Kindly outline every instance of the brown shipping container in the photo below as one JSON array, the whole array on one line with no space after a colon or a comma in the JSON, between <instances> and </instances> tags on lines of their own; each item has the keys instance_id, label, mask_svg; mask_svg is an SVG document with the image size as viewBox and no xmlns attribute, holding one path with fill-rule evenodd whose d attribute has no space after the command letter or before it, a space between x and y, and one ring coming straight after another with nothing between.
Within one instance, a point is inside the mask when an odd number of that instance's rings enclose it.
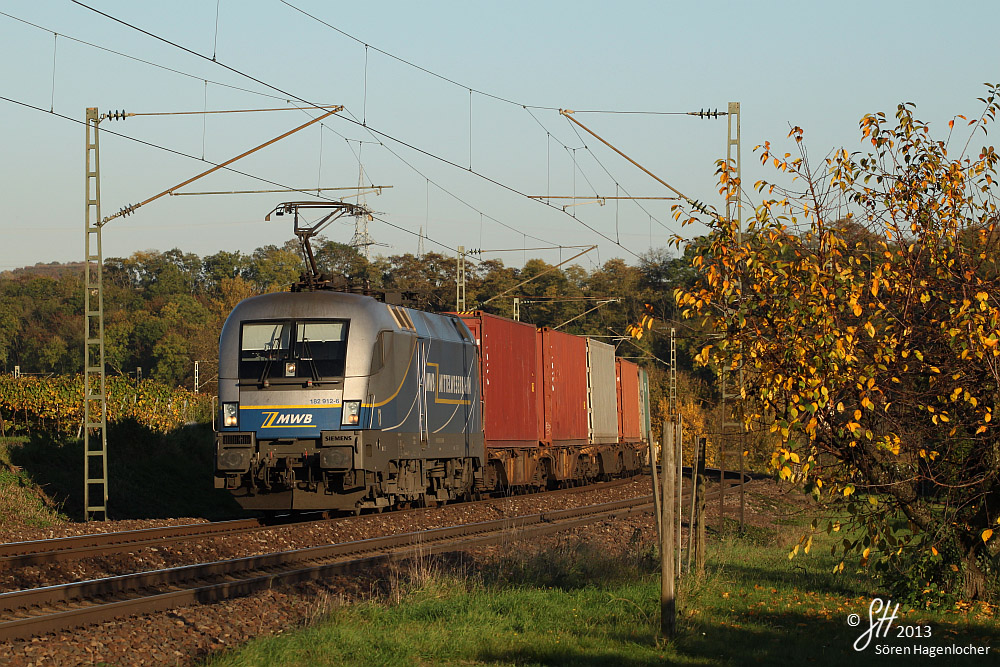
<instances>
[{"instance_id":1,"label":"brown shipping container","mask_svg":"<svg viewBox=\"0 0 1000 667\"><path fill-rule=\"evenodd\" d=\"M531 324L520 322L478 311L468 314L459 314L476 339L479 352L483 402L483 420L486 444L495 447L520 446L537 446L539 439L539 387L537 387L536 328Z\"/></svg>"},{"instance_id":2,"label":"brown shipping container","mask_svg":"<svg viewBox=\"0 0 1000 667\"><path fill-rule=\"evenodd\" d=\"M616 362L616 378L618 393L618 404L619 438L621 442L637 442L641 440L641 415L640 410L639 367L630 361L618 358Z\"/></svg>"},{"instance_id":3,"label":"brown shipping container","mask_svg":"<svg viewBox=\"0 0 1000 667\"><path fill-rule=\"evenodd\" d=\"M542 377L544 381L543 400L543 441L554 444L573 444L586 443L588 436L587 356L586 339L544 328L540 332L542 355Z\"/></svg>"},{"instance_id":4,"label":"brown shipping container","mask_svg":"<svg viewBox=\"0 0 1000 667\"><path fill-rule=\"evenodd\" d=\"M587 343L590 435L591 442L598 444L610 444L618 441L618 404L614 346L588 338Z\"/></svg>"}]
</instances>

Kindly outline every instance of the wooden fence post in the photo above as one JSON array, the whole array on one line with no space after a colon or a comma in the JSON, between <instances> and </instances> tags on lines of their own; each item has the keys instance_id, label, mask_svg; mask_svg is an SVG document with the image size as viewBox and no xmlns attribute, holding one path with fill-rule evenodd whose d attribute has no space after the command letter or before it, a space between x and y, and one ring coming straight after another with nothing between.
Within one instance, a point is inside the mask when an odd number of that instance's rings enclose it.
<instances>
[{"instance_id":1,"label":"wooden fence post","mask_svg":"<svg viewBox=\"0 0 1000 667\"><path fill-rule=\"evenodd\" d=\"M680 577L682 569L681 559L682 533L682 519L683 515L682 504L683 480L683 417L677 413L675 425L676 482L675 498L676 530L675 535L676 549L675 574Z\"/></svg>"},{"instance_id":2,"label":"wooden fence post","mask_svg":"<svg viewBox=\"0 0 1000 667\"><path fill-rule=\"evenodd\" d=\"M687 544L687 559L686 570L689 575L692 571L692 562L696 529L697 525L696 521L697 495L697 477L700 465L699 446L703 439L699 438L692 444L692 483L689 528Z\"/></svg>"},{"instance_id":3,"label":"wooden fence post","mask_svg":"<svg viewBox=\"0 0 1000 667\"><path fill-rule=\"evenodd\" d=\"M651 436L649 442L649 452L654 508L654 512L656 520L657 534L658 540L662 541L662 530L661 523L662 519L660 506L660 489L658 481L656 454L656 444ZM661 433L661 440L663 436Z\"/></svg>"},{"instance_id":4,"label":"wooden fence post","mask_svg":"<svg viewBox=\"0 0 1000 667\"><path fill-rule=\"evenodd\" d=\"M663 467L661 474L663 489L661 506L662 510L660 555L661 561L661 636L666 639L670 639L674 636L676 607L675 596L674 539L674 506L673 497L674 476L672 472L674 461L674 445L669 438L676 433L671 423L664 422L661 456Z\"/></svg>"},{"instance_id":5,"label":"wooden fence post","mask_svg":"<svg viewBox=\"0 0 1000 667\"><path fill-rule=\"evenodd\" d=\"M724 433L719 442L719 515L718 519L719 523L719 535L723 535L725 528L725 494L726 490L725 477L726 440Z\"/></svg>"},{"instance_id":6,"label":"wooden fence post","mask_svg":"<svg viewBox=\"0 0 1000 667\"><path fill-rule=\"evenodd\" d=\"M695 489L695 514L696 518L695 539L695 570L698 577L704 576L705 570L706 543L705 538L706 523L705 518L705 493L706 479L705 472L706 438L699 438L699 457Z\"/></svg>"}]
</instances>

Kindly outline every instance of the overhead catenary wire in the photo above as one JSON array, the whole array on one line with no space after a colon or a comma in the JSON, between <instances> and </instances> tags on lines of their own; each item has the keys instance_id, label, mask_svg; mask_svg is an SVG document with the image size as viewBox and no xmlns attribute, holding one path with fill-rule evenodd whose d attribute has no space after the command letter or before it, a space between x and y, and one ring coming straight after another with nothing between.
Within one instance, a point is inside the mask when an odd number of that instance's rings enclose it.
<instances>
[{"instance_id":1,"label":"overhead catenary wire","mask_svg":"<svg viewBox=\"0 0 1000 667\"><path fill-rule=\"evenodd\" d=\"M381 131L369 125L364 128L374 134L399 144L426 156L467 172L503 189L532 201L536 202L553 210L560 211L602 238L615 245L637 258L640 256L629 248L616 242L615 240L584 221L549 203L534 199L525 193L513 187L475 170L465 168L453 161L433 153ZM341 117L350 122L362 125L356 118L351 118L348 110L348 116ZM532 235L531 237L546 242L550 242Z\"/></svg>"},{"instance_id":2,"label":"overhead catenary wire","mask_svg":"<svg viewBox=\"0 0 1000 667\"><path fill-rule=\"evenodd\" d=\"M297 97L236 70L218 61L214 53L211 59L205 56L180 45L116 18L89 6L81 2L76 2L78 5L128 27L187 52L191 54L210 61L231 71L277 91L282 93L283 96L273 95L211 80L153 62L82 40L63 35L63 37L90 47L161 69L167 71L201 81L207 81L210 83L235 90L260 95L272 99L283 99L287 100L290 97L309 105L313 108L320 108L320 105L315 105L303 99ZM14 20L53 34L58 34L51 30L17 17L0 11L0 14ZM484 216L484 213L439 184L435 182L435 185L458 201L478 212ZM396 157L413 170L422 175L415 167L389 148L382 141L374 142L386 148ZM246 175L257 180L261 180L270 184L279 185L278 183L247 174L236 169L226 168L231 172L242 175ZM522 232L490 215L485 215L490 220L519 233L523 233ZM164 147L123 135L118 135L123 137L144 143L150 146L166 150L171 150ZM332 128L326 127L348 142L349 149L351 139L345 137ZM74 118L60 114L54 113L54 103L53 108L49 112L72 121L77 122ZM428 236L424 237L438 245L451 249L450 247L444 245ZM200 159L178 151L172 151L180 155L196 159ZM7 101L18 103L17 101L10 98L3 98ZM545 242L550 242L544 239L532 236L537 240ZM215 164L210 161L205 160L203 155L201 160L210 164ZM360 157L356 152L355 155L360 163ZM354 140L360 144L364 142L358 140ZM309 193L303 191L304 195ZM111 132L113 135L118 133ZM25 104L24 106L33 106Z\"/></svg>"},{"instance_id":3,"label":"overhead catenary wire","mask_svg":"<svg viewBox=\"0 0 1000 667\"><path fill-rule=\"evenodd\" d=\"M313 124L342 110L343 106L338 106L331 109L326 113L263 143L231 159L216 165L203 172L159 193L148 198L137 204L123 208L116 213L104 218L97 226L101 226L119 217L131 214L136 209L150 203L190 183L229 165L255 152L273 144Z\"/></svg>"},{"instance_id":4,"label":"overhead catenary wire","mask_svg":"<svg viewBox=\"0 0 1000 667\"><path fill-rule=\"evenodd\" d=\"M56 74L57 56L58 38L58 33L53 32L53 47L52 70L51 92L50 105L50 111L54 111L54 100L55 96Z\"/></svg>"},{"instance_id":5,"label":"overhead catenary wire","mask_svg":"<svg viewBox=\"0 0 1000 667\"><path fill-rule=\"evenodd\" d=\"M698 202L685 195L665 181L657 176L634 160L623 152L572 117L573 111L564 109L559 112L573 123L579 126L636 167L689 203L697 206Z\"/></svg>"},{"instance_id":6,"label":"overhead catenary wire","mask_svg":"<svg viewBox=\"0 0 1000 667\"><path fill-rule=\"evenodd\" d=\"M383 55L438 79L473 93L501 102L515 106L539 110L558 111L558 107L528 104L517 101L463 84L448 77L370 44L338 27L306 11L286 0L278 0L283 4L318 23L365 47ZM608 113L650 115L689 115L693 112L653 111L629 110L585 110L577 113L588 113L603 114Z\"/></svg>"},{"instance_id":7,"label":"overhead catenary wire","mask_svg":"<svg viewBox=\"0 0 1000 667\"><path fill-rule=\"evenodd\" d=\"M377 185L373 186L357 186L335 187L271 189L257 190L206 191L198 192L169 192L171 196L217 195L233 195L295 192L308 193L327 191L366 190L366 194L372 192L380 193L381 189L390 189L394 186Z\"/></svg>"},{"instance_id":8,"label":"overhead catenary wire","mask_svg":"<svg viewBox=\"0 0 1000 667\"><path fill-rule=\"evenodd\" d=\"M533 281L551 272L556 270L561 266L597 248L595 244L570 258L559 263L519 283L508 289L493 296L480 304L480 306L484 306L490 302L498 298L523 285Z\"/></svg>"},{"instance_id":9,"label":"overhead catenary wire","mask_svg":"<svg viewBox=\"0 0 1000 667\"><path fill-rule=\"evenodd\" d=\"M223 68L307 105L317 106L311 102L231 66L219 60L209 58L205 55L88 5L80 0L70 0L75 4L115 22L202 59L213 63ZM372 127L354 118L344 116L343 118L360 126L373 133L439 161L459 169L464 169L453 161L430 152ZM468 172L490 183L555 210L559 209L545 202L534 200L515 188L469 168ZM624 250L634 257L639 258L638 254L582 220L562 210L564 215L574 220L602 238Z\"/></svg>"},{"instance_id":10,"label":"overhead catenary wire","mask_svg":"<svg viewBox=\"0 0 1000 667\"><path fill-rule=\"evenodd\" d=\"M10 19L30 26L85 46L176 74L199 81L206 80L203 76L196 75L144 59L61 33L10 14L0 11L0 15ZM286 98L275 95L213 80L207 80L211 84L238 91L278 100Z\"/></svg>"},{"instance_id":11,"label":"overhead catenary wire","mask_svg":"<svg viewBox=\"0 0 1000 667\"><path fill-rule=\"evenodd\" d=\"M532 247L497 249L471 249L467 251L470 254L492 253L509 252L522 252L528 250L536 251L539 250L545 250L590 248L592 245L552 245L554 246Z\"/></svg>"},{"instance_id":12,"label":"overhead catenary wire","mask_svg":"<svg viewBox=\"0 0 1000 667\"><path fill-rule=\"evenodd\" d=\"M102 129L101 132L182 157L217 166L217 163L174 149L108 129ZM87 122L56 112L51 112L35 105L1 95L0 100L37 111L46 114L84 126ZM269 179L228 166L224 166L223 169L232 173L266 183L291 191L300 192L305 195L310 195L315 190L299 190ZM458 252L455 248L424 234L425 239L449 251ZM377 216L372 218L402 231L413 234L411 231L393 224ZM332 202L338 200L321 195L318 197Z\"/></svg>"},{"instance_id":13,"label":"overhead catenary wire","mask_svg":"<svg viewBox=\"0 0 1000 667\"><path fill-rule=\"evenodd\" d=\"M313 105L309 107L290 107L243 109L211 110L190 111L150 112L131 112L124 114L127 117L154 116L196 115L267 112L290 111L299 111L317 109L331 109L339 107L341 105Z\"/></svg>"},{"instance_id":14,"label":"overhead catenary wire","mask_svg":"<svg viewBox=\"0 0 1000 667\"><path fill-rule=\"evenodd\" d=\"M608 177L627 195L634 200L639 198L632 197L630 192L622 185L618 181L596 155L586 144L572 125L570 125L579 140ZM525 107L525 110L540 127L546 132L547 138L551 138L561 144L564 148L569 148L566 144L554 136L551 132L536 116L529 108ZM638 208L649 216L650 222L655 221L659 225L668 231L673 232L674 231L655 216L637 201L636 204ZM548 143L547 146L547 170L549 169L548 156ZM551 191L547 179L547 192Z\"/></svg>"},{"instance_id":15,"label":"overhead catenary wire","mask_svg":"<svg viewBox=\"0 0 1000 667\"><path fill-rule=\"evenodd\" d=\"M273 99L287 99L288 93L285 98L260 91L246 88L213 80L205 79L204 77L186 72L121 52L102 46L63 34L63 37L80 44L138 62L183 76L205 82L207 87L208 83L230 89L257 95ZM217 61L215 51L213 48L213 55L211 59L149 32L108 15L84 4L85 3L74 1L79 5L85 8L155 38L210 61L257 82L267 86L267 84ZM412 64L389 53L376 49L379 52L413 66L432 75L440 78L488 97L511 103L520 106L530 113L530 109L557 110L557 107L548 107L537 105L527 105L518 103L472 88L459 84L428 70ZM646 111L612 110L576 110L576 113L613 113L636 114L667 115L699 115L699 112L680 112ZM0 12L0 15L52 34L56 38L61 34L52 30L4 12ZM638 207L649 215L651 221L655 220L660 225L669 231L669 228L647 210L642 205L637 203ZM492 216L485 215L492 221L509 228L510 226ZM615 180L601 162L594 156L598 163L611 179ZM456 197L457 200L471 207L469 203ZM441 186L437 185L444 191L453 196L454 195ZM216 31L216 45L217 43L218 16L217 18ZM343 32L333 26L327 26L339 32ZM344 137L331 128L327 128L349 141ZM364 43L351 36L347 35L349 37L360 43ZM49 111L54 111L54 93L53 96L53 108ZM725 112L718 112L718 115L725 115ZM302 11L287 3L285 3L299 11ZM314 17L311 17L323 23L326 23ZM629 251L632 255L636 254Z\"/></svg>"},{"instance_id":16,"label":"overhead catenary wire","mask_svg":"<svg viewBox=\"0 0 1000 667\"><path fill-rule=\"evenodd\" d=\"M502 221L495 217L485 213L478 208L428 176L385 143L379 140L366 143L374 143L384 148L391 154L416 173L423 178L430 184L434 186L457 201L490 220L511 231L544 243L553 243L550 241L540 237L528 234L517 228L509 224ZM346 110L347 114L353 117L356 124L357 119L350 110ZM364 126L368 130L372 129L368 126Z\"/></svg>"}]
</instances>

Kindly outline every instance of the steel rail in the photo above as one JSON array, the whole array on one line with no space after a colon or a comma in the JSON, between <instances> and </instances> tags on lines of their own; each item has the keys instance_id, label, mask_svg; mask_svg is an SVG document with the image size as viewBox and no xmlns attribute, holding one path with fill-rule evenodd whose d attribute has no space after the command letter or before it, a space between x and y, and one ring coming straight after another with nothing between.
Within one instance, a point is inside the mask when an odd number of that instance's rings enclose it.
<instances>
[{"instance_id":1,"label":"steel rail","mask_svg":"<svg viewBox=\"0 0 1000 667\"><path fill-rule=\"evenodd\" d=\"M75 536L6 543L0 544L0 571L17 567L77 559L94 555L106 555L173 541L232 534L261 529L268 526L258 519L240 519L227 521L198 524L189 524L103 533L91 533Z\"/></svg>"}]
</instances>

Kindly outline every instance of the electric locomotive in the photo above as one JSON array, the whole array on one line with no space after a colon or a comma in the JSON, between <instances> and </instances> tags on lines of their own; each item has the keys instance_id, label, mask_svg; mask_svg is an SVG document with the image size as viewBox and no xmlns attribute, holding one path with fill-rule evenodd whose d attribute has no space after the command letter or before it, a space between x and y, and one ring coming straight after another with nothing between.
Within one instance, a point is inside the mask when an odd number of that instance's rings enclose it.
<instances>
[{"instance_id":1,"label":"electric locomotive","mask_svg":"<svg viewBox=\"0 0 1000 667\"><path fill-rule=\"evenodd\" d=\"M362 511L416 503L429 504L472 496L479 492L539 490L638 473L649 437L648 398L638 366L616 359L611 345L482 313L434 314L401 306L401 294L372 298L372 292L320 274L309 241L325 226L345 214L368 215L366 208L343 202L288 202L273 209L275 215L291 214L309 270L289 291L244 299L230 314L220 336L218 424L216 438L215 487L229 489L245 509L269 512L326 509ZM331 211L311 226L302 223L299 209Z\"/></svg>"},{"instance_id":2,"label":"electric locomotive","mask_svg":"<svg viewBox=\"0 0 1000 667\"><path fill-rule=\"evenodd\" d=\"M216 439L216 487L229 489L244 509L270 511L322 509L379 510L393 505L447 501L472 495L482 475L484 447L476 341L461 318L424 312L383 302L362 294L317 290L267 294L243 300L230 314L220 335L219 384L219 420Z\"/></svg>"}]
</instances>

